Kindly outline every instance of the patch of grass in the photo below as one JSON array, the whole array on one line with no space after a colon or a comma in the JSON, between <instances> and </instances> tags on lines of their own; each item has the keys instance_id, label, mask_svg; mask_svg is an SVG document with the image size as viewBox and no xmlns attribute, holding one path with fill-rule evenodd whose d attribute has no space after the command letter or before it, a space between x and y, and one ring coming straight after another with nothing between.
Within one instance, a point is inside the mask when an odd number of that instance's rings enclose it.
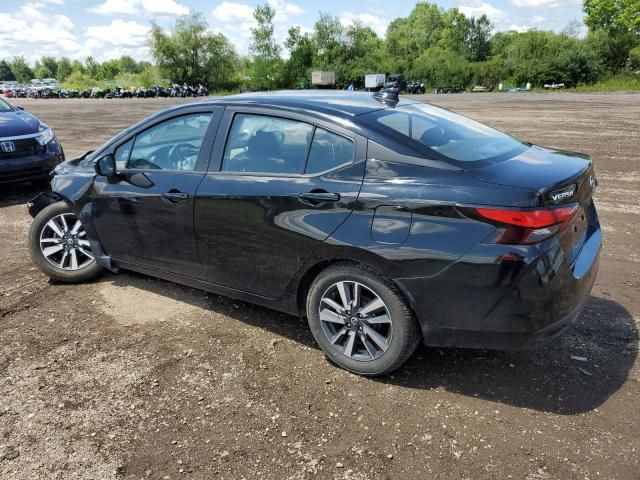
<instances>
[{"instance_id":1,"label":"patch of grass","mask_svg":"<svg viewBox=\"0 0 640 480\"><path fill-rule=\"evenodd\" d=\"M581 92L603 92L626 91L640 91L640 75L635 75L631 74L629 75L617 75L606 78L594 84L586 85L579 85L573 90Z\"/></svg>"}]
</instances>

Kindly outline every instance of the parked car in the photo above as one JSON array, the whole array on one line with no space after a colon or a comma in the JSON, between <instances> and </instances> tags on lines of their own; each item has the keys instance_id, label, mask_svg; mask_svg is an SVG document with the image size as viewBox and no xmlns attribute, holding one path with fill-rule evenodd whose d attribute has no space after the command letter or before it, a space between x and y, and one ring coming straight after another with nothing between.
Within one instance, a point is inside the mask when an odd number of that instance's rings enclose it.
<instances>
[{"instance_id":1,"label":"parked car","mask_svg":"<svg viewBox=\"0 0 640 480\"><path fill-rule=\"evenodd\" d=\"M28 205L34 218L29 235L30 254L40 269L56 281L77 282L91 279L103 270L132 270L305 317L319 346L334 363L359 374L376 375L393 371L409 358L420 341L432 346L488 348L524 348L547 343L571 325L589 297L598 266L602 234L591 195L596 183L592 162L586 155L534 146L444 109L383 94L295 91L225 97L166 110L120 133L92 154L59 165L52 182L52 193L41 194Z\"/></svg>"},{"instance_id":2,"label":"parked car","mask_svg":"<svg viewBox=\"0 0 640 480\"><path fill-rule=\"evenodd\" d=\"M51 171L64 160L64 152L54 133L50 127L33 115L11 104L0 98L0 184L25 181L30 181L41 184L48 184Z\"/></svg>"}]
</instances>

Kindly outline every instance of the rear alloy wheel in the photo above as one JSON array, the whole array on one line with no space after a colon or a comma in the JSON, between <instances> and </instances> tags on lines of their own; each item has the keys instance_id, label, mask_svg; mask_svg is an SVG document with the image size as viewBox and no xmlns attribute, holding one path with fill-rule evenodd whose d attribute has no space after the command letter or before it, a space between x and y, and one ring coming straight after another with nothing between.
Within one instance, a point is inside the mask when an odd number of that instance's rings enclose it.
<instances>
[{"instance_id":1,"label":"rear alloy wheel","mask_svg":"<svg viewBox=\"0 0 640 480\"><path fill-rule=\"evenodd\" d=\"M49 206L41 211L34 220L29 231L30 252L33 260L43 272L53 279L64 282L78 282L87 280L96 276L101 270L95 259L83 225L66 203L59 202Z\"/></svg>"},{"instance_id":2,"label":"rear alloy wheel","mask_svg":"<svg viewBox=\"0 0 640 480\"><path fill-rule=\"evenodd\" d=\"M419 331L415 321L402 296L391 282L368 269L351 265L339 265L323 271L315 281L310 290L307 305L307 314L311 330L317 342L330 359L345 369L364 375L378 375L388 373L399 367L414 351L419 339Z\"/></svg>"}]
</instances>

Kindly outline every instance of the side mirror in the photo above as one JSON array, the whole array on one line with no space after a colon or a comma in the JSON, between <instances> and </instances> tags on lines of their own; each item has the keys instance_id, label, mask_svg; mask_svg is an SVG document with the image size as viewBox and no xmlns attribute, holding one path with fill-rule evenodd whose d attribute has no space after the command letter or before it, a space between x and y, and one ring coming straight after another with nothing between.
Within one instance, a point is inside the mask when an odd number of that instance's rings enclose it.
<instances>
[{"instance_id":1,"label":"side mirror","mask_svg":"<svg viewBox=\"0 0 640 480\"><path fill-rule=\"evenodd\" d=\"M22 106L15 106L15 108L17 108L19 110L23 111L26 109Z\"/></svg>"},{"instance_id":2,"label":"side mirror","mask_svg":"<svg viewBox=\"0 0 640 480\"><path fill-rule=\"evenodd\" d=\"M102 176L111 177L116 175L116 164L114 156L111 153L100 158L94 165L97 174Z\"/></svg>"}]
</instances>

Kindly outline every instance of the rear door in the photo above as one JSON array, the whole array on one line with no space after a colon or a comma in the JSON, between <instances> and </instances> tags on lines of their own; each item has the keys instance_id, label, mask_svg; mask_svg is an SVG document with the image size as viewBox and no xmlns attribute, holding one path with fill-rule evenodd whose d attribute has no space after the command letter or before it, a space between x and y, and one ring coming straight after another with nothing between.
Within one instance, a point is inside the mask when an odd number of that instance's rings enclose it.
<instances>
[{"instance_id":1,"label":"rear door","mask_svg":"<svg viewBox=\"0 0 640 480\"><path fill-rule=\"evenodd\" d=\"M221 285L271 298L279 297L294 274L319 245L348 217L354 206L363 180L366 150L366 143L363 138L339 127L311 120L302 115L282 113L253 108L227 109L219 130L209 171L198 188L195 205L195 227L199 254L208 280Z\"/></svg>"}]
</instances>

